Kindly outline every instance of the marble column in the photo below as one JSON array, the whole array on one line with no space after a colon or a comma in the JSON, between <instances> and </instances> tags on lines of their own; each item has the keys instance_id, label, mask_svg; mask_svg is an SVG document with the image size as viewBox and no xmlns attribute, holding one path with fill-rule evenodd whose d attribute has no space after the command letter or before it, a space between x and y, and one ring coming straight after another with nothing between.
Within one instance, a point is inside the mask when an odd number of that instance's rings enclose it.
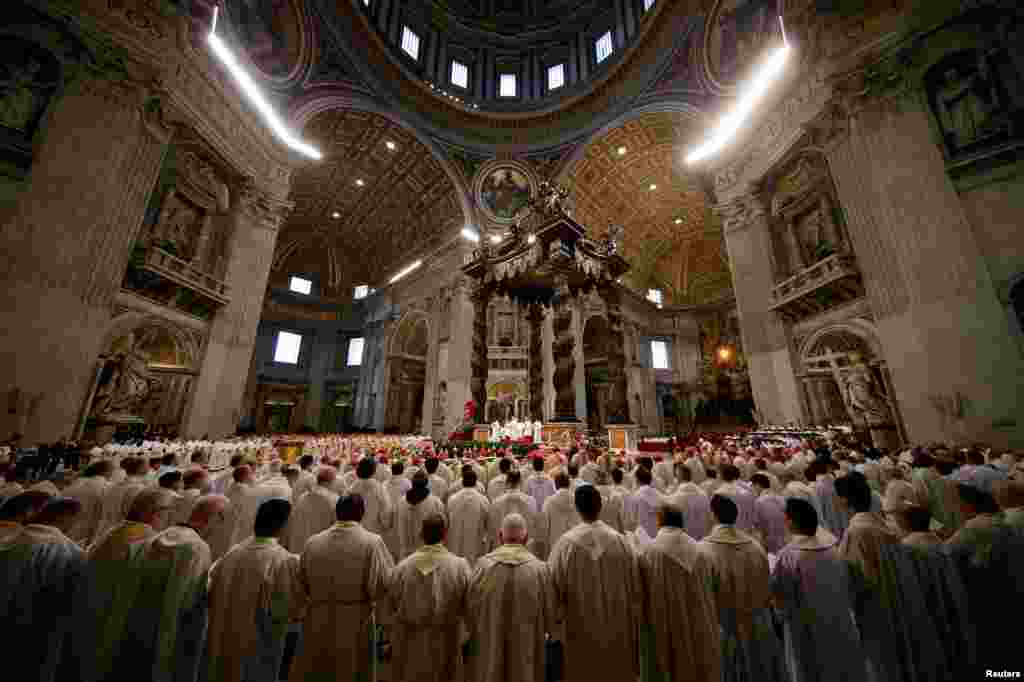
<instances>
[{"instance_id":1,"label":"marble column","mask_svg":"<svg viewBox=\"0 0 1024 682\"><path fill-rule=\"evenodd\" d=\"M472 293L473 308L474 312L473 318L471 360L471 395L477 406L478 421L483 418L487 395L486 388L488 372L487 315L491 292L487 287L480 285Z\"/></svg>"},{"instance_id":2,"label":"marble column","mask_svg":"<svg viewBox=\"0 0 1024 682\"><path fill-rule=\"evenodd\" d=\"M462 423L465 402L472 397L471 386L472 335L473 319L475 310L465 281L460 277L453 285L451 308L450 331L448 346L447 398L447 413L446 417L448 425L457 425ZM483 404L478 409L482 419Z\"/></svg>"},{"instance_id":3,"label":"marble column","mask_svg":"<svg viewBox=\"0 0 1024 682\"><path fill-rule=\"evenodd\" d=\"M0 233L0 326L5 332L0 348L0 395L5 401L16 392L27 400L28 410L0 410L0 438L7 438L14 429L21 430L27 443L73 434L94 377L94 370L131 250L167 146L169 132L147 120L140 106L144 98L136 86L95 79L85 79L69 84L48 110L46 128L34 152L30 175Z\"/></svg>"},{"instance_id":4,"label":"marble column","mask_svg":"<svg viewBox=\"0 0 1024 682\"><path fill-rule=\"evenodd\" d=\"M770 309L772 302L771 294L774 281L770 259L771 239L767 210L759 196L749 188L746 192L716 207L716 211L724 218L725 238L730 260L744 351L747 356L754 401L764 420L769 424L796 423L802 421L798 389L787 330L778 315Z\"/></svg>"},{"instance_id":5,"label":"marble column","mask_svg":"<svg viewBox=\"0 0 1024 682\"><path fill-rule=\"evenodd\" d=\"M623 319L620 290L610 284L599 291L606 306L608 319L610 343L607 350L607 361L609 376L609 390L607 408L609 417L619 423L630 423L627 378L625 370L626 359L625 354L625 339L623 329ZM677 344L673 344L674 350Z\"/></svg>"},{"instance_id":6,"label":"marble column","mask_svg":"<svg viewBox=\"0 0 1024 682\"><path fill-rule=\"evenodd\" d=\"M586 382L585 359L583 349L583 336L585 323L584 314L584 303L582 297L577 297L572 308L572 331L574 339L573 354L574 361L573 382L576 420L587 422L588 412Z\"/></svg>"},{"instance_id":7,"label":"marble column","mask_svg":"<svg viewBox=\"0 0 1024 682\"><path fill-rule=\"evenodd\" d=\"M529 399L529 414L533 420L544 420L544 372L543 347L543 308L535 303L528 308L529 336L528 371Z\"/></svg>"},{"instance_id":8,"label":"marble column","mask_svg":"<svg viewBox=\"0 0 1024 682\"><path fill-rule=\"evenodd\" d=\"M933 135L924 103L907 97L899 101L879 99L861 103L850 124L848 133L837 136L827 147L828 160L848 221L849 237L863 276L898 404L911 442L920 442L943 437L943 415L939 405L957 396L967 403L963 437L1005 448L1024 445L1024 420L1020 419L1020 377L1024 375L1024 360L1015 345L978 244ZM1000 423L1014 426L997 428Z\"/></svg>"},{"instance_id":9,"label":"marble column","mask_svg":"<svg viewBox=\"0 0 1024 682\"><path fill-rule=\"evenodd\" d=\"M309 358L310 365L308 398L306 410L304 417L304 425L319 431L321 416L323 412L326 390L326 381L328 373L333 364L334 356L337 348L336 341L337 336L332 330L328 332L320 332L311 336L312 346Z\"/></svg>"},{"instance_id":10,"label":"marble column","mask_svg":"<svg viewBox=\"0 0 1024 682\"><path fill-rule=\"evenodd\" d=\"M233 188L231 209L222 219L228 221L230 259L226 277L230 290L231 301L216 313L210 327L210 337L204 357L193 402L184 429L186 436L208 435L214 439L233 434L237 427L248 368L251 360L279 226L291 206L258 190L250 181Z\"/></svg>"},{"instance_id":11,"label":"marble column","mask_svg":"<svg viewBox=\"0 0 1024 682\"><path fill-rule=\"evenodd\" d=\"M554 302L553 329L554 340L552 346L554 365L553 381L555 393L555 408L553 417L554 421L577 421L575 374L576 365L575 354L575 336L573 326L573 317L574 301L567 282L563 279L558 285Z\"/></svg>"}]
</instances>

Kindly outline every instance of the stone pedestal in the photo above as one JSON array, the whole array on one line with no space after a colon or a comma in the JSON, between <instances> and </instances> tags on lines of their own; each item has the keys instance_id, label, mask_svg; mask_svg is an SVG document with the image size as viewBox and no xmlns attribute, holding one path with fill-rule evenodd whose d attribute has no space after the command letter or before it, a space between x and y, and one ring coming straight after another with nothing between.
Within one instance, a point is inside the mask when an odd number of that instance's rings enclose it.
<instances>
[{"instance_id":1,"label":"stone pedestal","mask_svg":"<svg viewBox=\"0 0 1024 682\"><path fill-rule=\"evenodd\" d=\"M610 449L619 451L624 450L636 451L638 443L637 434L639 427L634 424L609 424L605 426L608 432Z\"/></svg>"}]
</instances>

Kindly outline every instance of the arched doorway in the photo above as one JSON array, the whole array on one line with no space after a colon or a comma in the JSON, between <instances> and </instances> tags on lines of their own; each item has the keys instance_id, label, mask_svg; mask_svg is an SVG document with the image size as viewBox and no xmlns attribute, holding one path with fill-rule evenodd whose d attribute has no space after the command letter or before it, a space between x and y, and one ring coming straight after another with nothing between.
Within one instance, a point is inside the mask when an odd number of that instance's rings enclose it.
<instances>
[{"instance_id":1,"label":"arched doorway","mask_svg":"<svg viewBox=\"0 0 1024 682\"><path fill-rule=\"evenodd\" d=\"M609 393L611 388L607 358L611 335L607 319L597 314L587 320L584 327L583 346L586 386L587 421L590 429L598 429L609 422L607 409Z\"/></svg>"},{"instance_id":2,"label":"arched doorway","mask_svg":"<svg viewBox=\"0 0 1024 682\"><path fill-rule=\"evenodd\" d=\"M848 425L867 436L877 445L890 447L906 439L894 395L888 369L881 355L880 346L869 322L859 320L821 329L810 336L802 345L800 356L802 374L799 378L809 420L819 426Z\"/></svg>"},{"instance_id":3,"label":"arched doorway","mask_svg":"<svg viewBox=\"0 0 1024 682\"><path fill-rule=\"evenodd\" d=\"M385 430L398 433L415 433L421 431L424 403L427 355L429 346L429 324L424 314L408 314L400 323L392 338L387 362L389 375Z\"/></svg>"}]
</instances>

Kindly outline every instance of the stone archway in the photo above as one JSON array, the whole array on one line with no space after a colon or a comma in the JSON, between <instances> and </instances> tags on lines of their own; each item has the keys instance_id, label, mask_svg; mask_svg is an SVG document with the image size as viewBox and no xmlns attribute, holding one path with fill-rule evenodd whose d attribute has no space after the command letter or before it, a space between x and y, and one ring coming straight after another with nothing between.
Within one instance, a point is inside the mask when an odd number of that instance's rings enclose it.
<instances>
[{"instance_id":1,"label":"stone archway","mask_svg":"<svg viewBox=\"0 0 1024 682\"><path fill-rule=\"evenodd\" d=\"M799 355L801 369L798 377L809 420L816 425L851 425L857 430L871 433L872 440L879 446L892 444L905 439L891 380L874 327L869 321L858 319L822 328L810 335L801 345Z\"/></svg>"},{"instance_id":2,"label":"stone archway","mask_svg":"<svg viewBox=\"0 0 1024 682\"><path fill-rule=\"evenodd\" d=\"M585 374L587 421L590 429L598 429L609 422L608 405L609 392L611 388L608 363L608 350L613 338L606 318L600 315L596 315L587 319L584 326L583 341L583 351Z\"/></svg>"},{"instance_id":3,"label":"stone archway","mask_svg":"<svg viewBox=\"0 0 1024 682\"><path fill-rule=\"evenodd\" d=\"M429 322L425 313L413 312L403 317L391 338L388 346L387 367L388 378L385 417L385 431L401 433L415 433L421 431L424 407L427 357L430 337Z\"/></svg>"}]
</instances>

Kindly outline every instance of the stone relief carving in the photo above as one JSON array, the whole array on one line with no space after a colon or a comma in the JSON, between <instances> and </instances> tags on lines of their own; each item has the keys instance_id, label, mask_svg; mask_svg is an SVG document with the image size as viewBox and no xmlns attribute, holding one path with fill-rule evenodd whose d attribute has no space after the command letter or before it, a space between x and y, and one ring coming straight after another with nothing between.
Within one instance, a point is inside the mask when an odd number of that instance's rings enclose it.
<instances>
[{"instance_id":1,"label":"stone relief carving","mask_svg":"<svg viewBox=\"0 0 1024 682\"><path fill-rule=\"evenodd\" d=\"M117 352L105 362L102 375L94 399L91 415L101 421L113 421L133 416L144 404L154 391L156 382L148 369L146 357L141 353L140 346L146 342L144 336L137 339L132 334L125 350Z\"/></svg>"},{"instance_id":2,"label":"stone relief carving","mask_svg":"<svg viewBox=\"0 0 1024 682\"><path fill-rule=\"evenodd\" d=\"M853 417L857 418L869 427L889 425L893 423L887 400L879 389L871 370L864 362L860 353L855 352L849 354L850 366L841 374L848 405Z\"/></svg>"},{"instance_id":3,"label":"stone relief carving","mask_svg":"<svg viewBox=\"0 0 1024 682\"><path fill-rule=\"evenodd\" d=\"M767 213L767 209L761 199L755 194L751 193L742 195L728 202L716 206L712 209L723 221L725 233L745 228L750 225L754 220L765 217Z\"/></svg>"}]
</instances>

